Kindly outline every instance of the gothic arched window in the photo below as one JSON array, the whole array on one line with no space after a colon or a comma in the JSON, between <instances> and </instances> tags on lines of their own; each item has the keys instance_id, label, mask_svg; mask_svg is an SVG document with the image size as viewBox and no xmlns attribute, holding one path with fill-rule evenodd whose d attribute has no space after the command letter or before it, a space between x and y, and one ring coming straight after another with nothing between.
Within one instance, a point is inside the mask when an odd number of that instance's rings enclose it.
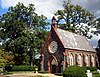
<instances>
[{"instance_id":1,"label":"gothic arched window","mask_svg":"<svg viewBox=\"0 0 100 77\"><path fill-rule=\"evenodd\" d=\"M86 66L89 66L89 60L87 55L86 54L85 59Z\"/></svg>"},{"instance_id":2,"label":"gothic arched window","mask_svg":"<svg viewBox=\"0 0 100 77\"><path fill-rule=\"evenodd\" d=\"M70 62L70 66L74 65L73 60L74 62L73 58L73 55L71 53L69 56Z\"/></svg>"},{"instance_id":3,"label":"gothic arched window","mask_svg":"<svg viewBox=\"0 0 100 77\"><path fill-rule=\"evenodd\" d=\"M80 55L78 55L78 60L77 58L78 62L78 65L81 66L82 66L82 56Z\"/></svg>"},{"instance_id":4,"label":"gothic arched window","mask_svg":"<svg viewBox=\"0 0 100 77\"><path fill-rule=\"evenodd\" d=\"M95 66L95 62L93 54L91 58L92 66Z\"/></svg>"}]
</instances>

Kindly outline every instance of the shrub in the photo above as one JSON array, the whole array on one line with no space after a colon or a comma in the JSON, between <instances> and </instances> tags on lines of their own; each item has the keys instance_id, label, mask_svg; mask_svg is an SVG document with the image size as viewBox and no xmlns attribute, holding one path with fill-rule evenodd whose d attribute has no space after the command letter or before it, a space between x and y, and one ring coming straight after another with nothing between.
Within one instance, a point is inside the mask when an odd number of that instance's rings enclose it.
<instances>
[{"instance_id":1,"label":"shrub","mask_svg":"<svg viewBox=\"0 0 100 77\"><path fill-rule=\"evenodd\" d=\"M3 68L0 67L0 73L3 72Z\"/></svg>"},{"instance_id":2,"label":"shrub","mask_svg":"<svg viewBox=\"0 0 100 77\"><path fill-rule=\"evenodd\" d=\"M35 68L39 68L36 66L35 67L33 66L21 65L19 66L13 66L11 70L12 71L35 71Z\"/></svg>"},{"instance_id":3,"label":"shrub","mask_svg":"<svg viewBox=\"0 0 100 77\"><path fill-rule=\"evenodd\" d=\"M100 74L94 74L93 77L100 77Z\"/></svg>"},{"instance_id":4,"label":"shrub","mask_svg":"<svg viewBox=\"0 0 100 77\"><path fill-rule=\"evenodd\" d=\"M76 66L71 66L67 68L66 68L63 73L63 77L86 77L86 69L82 67Z\"/></svg>"},{"instance_id":5,"label":"shrub","mask_svg":"<svg viewBox=\"0 0 100 77\"><path fill-rule=\"evenodd\" d=\"M92 74L100 74L96 71L92 71Z\"/></svg>"},{"instance_id":6,"label":"shrub","mask_svg":"<svg viewBox=\"0 0 100 77\"><path fill-rule=\"evenodd\" d=\"M86 67L86 69L92 71L96 71L98 69L95 67Z\"/></svg>"}]
</instances>

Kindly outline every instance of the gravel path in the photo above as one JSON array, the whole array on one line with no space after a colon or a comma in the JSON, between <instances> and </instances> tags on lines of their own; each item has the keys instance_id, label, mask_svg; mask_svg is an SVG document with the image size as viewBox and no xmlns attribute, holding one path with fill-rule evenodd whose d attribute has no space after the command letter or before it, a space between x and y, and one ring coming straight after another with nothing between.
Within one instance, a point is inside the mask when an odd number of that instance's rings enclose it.
<instances>
[{"instance_id":1,"label":"gravel path","mask_svg":"<svg viewBox=\"0 0 100 77\"><path fill-rule=\"evenodd\" d=\"M48 72L48 74L36 73L29 72L27 73L19 73L8 75L4 76L7 77L28 77L40 75L47 77L64 77L62 76L58 76L53 74L49 74Z\"/></svg>"}]
</instances>

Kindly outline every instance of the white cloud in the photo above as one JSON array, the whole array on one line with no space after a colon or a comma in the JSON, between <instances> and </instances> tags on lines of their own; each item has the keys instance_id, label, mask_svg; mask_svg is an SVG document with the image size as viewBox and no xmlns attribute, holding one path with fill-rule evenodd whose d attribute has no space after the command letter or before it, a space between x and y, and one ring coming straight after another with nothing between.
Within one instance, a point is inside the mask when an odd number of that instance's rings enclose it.
<instances>
[{"instance_id":1,"label":"white cloud","mask_svg":"<svg viewBox=\"0 0 100 77\"><path fill-rule=\"evenodd\" d=\"M58 10L58 9L62 9L63 7L62 8L63 2L63 0L6 0L1 0L1 4L2 8L6 9L11 6L15 6L18 2L20 2L27 6L28 4L33 3L34 4L36 9L36 13L40 14L39 15L43 14L44 15L50 19L54 16L54 12ZM100 17L100 0L72 0L72 3L75 4L81 5L82 7L92 12L94 12L95 15L99 17ZM97 38L97 36L94 36L90 41L94 47L94 44L96 47L98 39L100 39L100 34ZM68 1L66 0L64 0L64 1Z\"/></svg>"},{"instance_id":2,"label":"white cloud","mask_svg":"<svg viewBox=\"0 0 100 77\"><path fill-rule=\"evenodd\" d=\"M11 6L15 6L18 2L20 2L27 6L28 4L33 3L34 4L36 9L36 14L37 12L40 16L42 14L49 18L52 18L54 16L54 12L58 10L58 9L62 9L63 7L62 8L63 2L63 0L2 0L1 2L2 8L7 8Z\"/></svg>"},{"instance_id":3,"label":"white cloud","mask_svg":"<svg viewBox=\"0 0 100 77\"><path fill-rule=\"evenodd\" d=\"M11 6L15 6L18 2L24 3L24 5L29 5L27 4L33 3L35 5L36 9L36 13L40 14L38 15L42 14L49 18L51 18L54 14L55 11L59 9L60 9L64 8L62 7L63 3L63 1L69 1L67 0L1 0L1 4L3 8L7 8ZM96 18L100 17L100 0L71 0L73 4L77 4L82 6L84 8L93 13L93 11L95 15L99 17Z\"/></svg>"},{"instance_id":4,"label":"white cloud","mask_svg":"<svg viewBox=\"0 0 100 77\"><path fill-rule=\"evenodd\" d=\"M89 41L94 48L96 48L98 44L98 40L100 39L100 33L98 36L94 35L91 39L90 41L89 39Z\"/></svg>"}]
</instances>

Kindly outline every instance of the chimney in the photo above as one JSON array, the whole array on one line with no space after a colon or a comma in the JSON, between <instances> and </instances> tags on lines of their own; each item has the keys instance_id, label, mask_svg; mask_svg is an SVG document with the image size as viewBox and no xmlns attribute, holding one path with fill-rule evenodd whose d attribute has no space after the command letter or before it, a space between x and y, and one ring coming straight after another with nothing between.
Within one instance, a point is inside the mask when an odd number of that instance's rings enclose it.
<instances>
[{"instance_id":1,"label":"chimney","mask_svg":"<svg viewBox=\"0 0 100 77\"><path fill-rule=\"evenodd\" d=\"M53 15L52 22L51 28L52 26L56 31L57 29L57 23L55 18Z\"/></svg>"}]
</instances>

